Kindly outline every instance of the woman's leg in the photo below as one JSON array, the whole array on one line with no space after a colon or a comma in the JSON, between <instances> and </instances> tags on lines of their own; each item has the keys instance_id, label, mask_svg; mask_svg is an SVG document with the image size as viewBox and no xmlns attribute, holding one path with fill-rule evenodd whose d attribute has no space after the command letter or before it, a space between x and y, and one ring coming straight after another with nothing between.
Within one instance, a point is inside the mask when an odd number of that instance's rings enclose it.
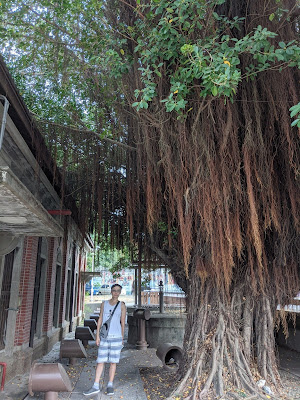
<instances>
[{"instance_id":1,"label":"woman's leg","mask_svg":"<svg viewBox=\"0 0 300 400\"><path fill-rule=\"evenodd\" d=\"M109 375L109 382L113 382L116 370L116 365L118 364L114 363L112 363L110 364Z\"/></svg>"},{"instance_id":2,"label":"woman's leg","mask_svg":"<svg viewBox=\"0 0 300 400\"><path fill-rule=\"evenodd\" d=\"M99 384L103 369L104 365L104 363L98 363L96 369L95 380L93 386L88 390L83 392L84 397L85 396L89 396L94 395L100 392L100 386Z\"/></svg>"},{"instance_id":3,"label":"woman's leg","mask_svg":"<svg viewBox=\"0 0 300 400\"><path fill-rule=\"evenodd\" d=\"M104 363L98 363L96 369L95 382L99 383L101 376L103 371Z\"/></svg>"}]
</instances>

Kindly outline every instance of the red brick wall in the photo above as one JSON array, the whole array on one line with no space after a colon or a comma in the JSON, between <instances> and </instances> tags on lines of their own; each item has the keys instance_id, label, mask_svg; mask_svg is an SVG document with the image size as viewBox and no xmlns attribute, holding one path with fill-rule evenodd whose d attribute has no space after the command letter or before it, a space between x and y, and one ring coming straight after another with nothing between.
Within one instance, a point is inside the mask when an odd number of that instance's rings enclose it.
<instances>
[{"instance_id":1,"label":"red brick wall","mask_svg":"<svg viewBox=\"0 0 300 400\"><path fill-rule=\"evenodd\" d=\"M79 289L80 269L80 260L81 262L80 251L78 247L76 248L75 263L75 278L74 285L77 285L77 289L75 286L74 289L74 295L76 295L76 298L74 298L74 316L78 316L79 310L79 294L80 290ZM76 278L76 273L77 275L77 281Z\"/></svg>"},{"instance_id":2,"label":"red brick wall","mask_svg":"<svg viewBox=\"0 0 300 400\"><path fill-rule=\"evenodd\" d=\"M17 316L15 336L15 345L19 346L25 343L29 343L30 331L31 326L32 308L34 293L34 287L36 267L38 242L39 238L37 237L26 237L24 241L24 245L21 274L20 279L20 286L19 293L21 297L21 303Z\"/></svg>"},{"instance_id":3,"label":"red brick wall","mask_svg":"<svg viewBox=\"0 0 300 400\"><path fill-rule=\"evenodd\" d=\"M85 284L84 280L81 280L81 276L80 272L82 271L84 272L86 268L86 255L83 251L80 255L79 262L79 270L78 289L78 313L81 309L82 313L84 310L84 302L85 288Z\"/></svg>"},{"instance_id":4,"label":"red brick wall","mask_svg":"<svg viewBox=\"0 0 300 400\"><path fill-rule=\"evenodd\" d=\"M15 338L15 345L19 346L23 344L29 343L33 302L38 243L39 237L27 237L24 241L24 246L22 264L22 269L20 279L20 288L21 304L17 316ZM53 314L56 274L56 264L59 242L59 238L47 238L48 246L47 269L45 297L43 320L43 332L47 332L51 330L53 325ZM68 245L63 247L62 260L61 299L60 298L59 323L62 325L65 319L65 314L67 290L68 255L72 249L72 243L68 242ZM78 315L79 310L83 308L84 285L80 284L80 271L84 269L86 260L85 256L79 255L76 251L76 269L79 274L77 296L77 306L73 316Z\"/></svg>"},{"instance_id":5,"label":"red brick wall","mask_svg":"<svg viewBox=\"0 0 300 400\"><path fill-rule=\"evenodd\" d=\"M50 331L53 325L53 315L54 299L55 291L56 269L56 260L57 256L58 242L56 238L48 238L48 255L47 260L48 258L46 285L44 311L43 328L43 332L47 332Z\"/></svg>"},{"instance_id":6,"label":"red brick wall","mask_svg":"<svg viewBox=\"0 0 300 400\"><path fill-rule=\"evenodd\" d=\"M66 245L65 243L63 247L62 262L62 274L61 289L60 308L60 312L59 323L63 325L65 314L66 303L67 291L67 277L68 267L67 265L68 261L68 257L70 246L70 245L69 241Z\"/></svg>"},{"instance_id":7,"label":"red brick wall","mask_svg":"<svg viewBox=\"0 0 300 400\"><path fill-rule=\"evenodd\" d=\"M81 311L81 277L80 272L82 269L82 253L80 253L78 259L78 280L77 297L77 308L76 313L78 316L80 309Z\"/></svg>"}]
</instances>

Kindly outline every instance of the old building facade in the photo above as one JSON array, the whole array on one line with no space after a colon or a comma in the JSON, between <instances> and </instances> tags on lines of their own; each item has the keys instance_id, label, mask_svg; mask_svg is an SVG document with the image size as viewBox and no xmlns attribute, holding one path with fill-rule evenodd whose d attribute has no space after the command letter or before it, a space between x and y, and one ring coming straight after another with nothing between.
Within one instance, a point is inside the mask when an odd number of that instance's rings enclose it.
<instances>
[{"instance_id":1,"label":"old building facade","mask_svg":"<svg viewBox=\"0 0 300 400\"><path fill-rule=\"evenodd\" d=\"M93 243L81 232L76 221L78 217L75 204L69 200L67 205L62 199L60 193L60 179L58 171L54 179L53 168L54 164L48 152L41 134L35 126L25 105L2 59L0 59L0 215L0 361L7 363L7 379L29 370L33 360L48 352L56 342L62 339L67 332L74 330L82 315L84 296L84 283L80 278L80 272L85 270L86 256Z\"/></svg>"}]
</instances>

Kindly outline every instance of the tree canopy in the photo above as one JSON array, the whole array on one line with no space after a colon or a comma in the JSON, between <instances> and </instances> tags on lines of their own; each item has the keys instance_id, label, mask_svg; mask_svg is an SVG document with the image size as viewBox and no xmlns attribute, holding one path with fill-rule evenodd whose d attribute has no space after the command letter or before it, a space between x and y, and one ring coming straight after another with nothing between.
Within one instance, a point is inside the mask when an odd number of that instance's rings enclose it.
<instances>
[{"instance_id":1,"label":"tree canopy","mask_svg":"<svg viewBox=\"0 0 300 400\"><path fill-rule=\"evenodd\" d=\"M178 283L187 291L188 313L185 338L186 358L180 370L180 383L173 396L188 392L191 398L236 398L234 387L264 397L254 383L260 375L278 386L278 374L274 346L274 329L277 304L287 304L299 289L299 140L297 126L299 122L299 5L296 0L253 1L197 0L43 1L27 0L15 2L10 0L1 5L2 52L13 73L30 109L43 128L49 145L61 166L85 217L83 227L111 233L112 244L121 244L129 229L131 239L143 253L155 253L169 265ZM281 313L282 321L286 330L285 315Z\"/></svg>"}]
</instances>

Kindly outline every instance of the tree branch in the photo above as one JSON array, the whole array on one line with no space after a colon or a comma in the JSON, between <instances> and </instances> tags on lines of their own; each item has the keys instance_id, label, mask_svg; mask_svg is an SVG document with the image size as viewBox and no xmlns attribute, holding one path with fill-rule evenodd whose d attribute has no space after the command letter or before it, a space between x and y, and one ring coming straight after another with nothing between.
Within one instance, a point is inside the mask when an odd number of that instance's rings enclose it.
<instances>
[{"instance_id":1,"label":"tree branch","mask_svg":"<svg viewBox=\"0 0 300 400\"><path fill-rule=\"evenodd\" d=\"M132 151L136 151L136 148L125 143L120 142L109 138L107 137L101 137L100 134L94 131L86 129L82 129L69 125L65 125L54 122L40 118L39 116L31 111L30 112L35 118L41 122L43 122L55 126L63 128L82 133L86 133L90 134L95 135L101 140L120 146Z\"/></svg>"}]
</instances>

